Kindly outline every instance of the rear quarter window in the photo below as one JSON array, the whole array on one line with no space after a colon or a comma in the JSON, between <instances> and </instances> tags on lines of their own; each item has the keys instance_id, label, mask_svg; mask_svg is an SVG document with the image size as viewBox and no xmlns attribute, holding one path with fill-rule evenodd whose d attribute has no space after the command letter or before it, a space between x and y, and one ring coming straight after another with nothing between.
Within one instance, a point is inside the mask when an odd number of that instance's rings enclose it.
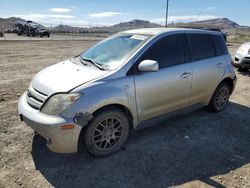
<instances>
[{"instance_id":1,"label":"rear quarter window","mask_svg":"<svg viewBox=\"0 0 250 188\"><path fill-rule=\"evenodd\" d=\"M212 37L214 44L217 57L218 56L224 55L228 54L228 50L224 39L223 39L222 35L212 35Z\"/></svg>"},{"instance_id":2,"label":"rear quarter window","mask_svg":"<svg viewBox=\"0 0 250 188\"><path fill-rule=\"evenodd\" d=\"M213 57L215 56L214 43L213 45L212 37L208 34L191 34L189 35L190 39L191 46L192 52L192 60L200 60Z\"/></svg>"}]
</instances>

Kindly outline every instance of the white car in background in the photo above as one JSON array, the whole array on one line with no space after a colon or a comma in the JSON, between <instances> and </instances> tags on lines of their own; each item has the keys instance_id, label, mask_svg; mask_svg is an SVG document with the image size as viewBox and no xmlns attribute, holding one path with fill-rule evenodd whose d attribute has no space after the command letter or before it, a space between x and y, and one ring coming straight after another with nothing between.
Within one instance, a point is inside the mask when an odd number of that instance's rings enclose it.
<instances>
[{"instance_id":1,"label":"white car in background","mask_svg":"<svg viewBox=\"0 0 250 188\"><path fill-rule=\"evenodd\" d=\"M235 58L234 66L240 70L238 71L246 71L250 69L250 42L246 43L245 43L240 46L236 53Z\"/></svg>"}]
</instances>

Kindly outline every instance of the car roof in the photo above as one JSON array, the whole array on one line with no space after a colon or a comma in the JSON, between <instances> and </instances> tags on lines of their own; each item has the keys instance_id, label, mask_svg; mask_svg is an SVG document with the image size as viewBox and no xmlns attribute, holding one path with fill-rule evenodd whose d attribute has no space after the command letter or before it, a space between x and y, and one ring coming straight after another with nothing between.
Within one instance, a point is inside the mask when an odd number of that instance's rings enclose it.
<instances>
[{"instance_id":1,"label":"car roof","mask_svg":"<svg viewBox=\"0 0 250 188\"><path fill-rule=\"evenodd\" d=\"M165 33L178 31L179 32L188 33L193 32L197 33L201 33L216 34L220 32L208 30L196 29L179 28L167 28L161 27L159 28L149 28L137 29L129 30L121 32L122 33L129 34L133 34L150 35L157 35Z\"/></svg>"}]
</instances>

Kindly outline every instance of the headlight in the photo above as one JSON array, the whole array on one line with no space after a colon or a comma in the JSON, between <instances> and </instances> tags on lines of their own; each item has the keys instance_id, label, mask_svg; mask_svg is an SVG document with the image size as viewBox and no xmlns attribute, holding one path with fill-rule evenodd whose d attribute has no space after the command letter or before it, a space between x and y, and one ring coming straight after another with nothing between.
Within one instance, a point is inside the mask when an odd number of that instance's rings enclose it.
<instances>
[{"instance_id":1,"label":"headlight","mask_svg":"<svg viewBox=\"0 0 250 188\"><path fill-rule=\"evenodd\" d=\"M78 93L74 93L76 94L57 94L49 98L44 105L41 110L41 112L52 115L57 115L61 113L69 106L75 102L81 95Z\"/></svg>"}]
</instances>

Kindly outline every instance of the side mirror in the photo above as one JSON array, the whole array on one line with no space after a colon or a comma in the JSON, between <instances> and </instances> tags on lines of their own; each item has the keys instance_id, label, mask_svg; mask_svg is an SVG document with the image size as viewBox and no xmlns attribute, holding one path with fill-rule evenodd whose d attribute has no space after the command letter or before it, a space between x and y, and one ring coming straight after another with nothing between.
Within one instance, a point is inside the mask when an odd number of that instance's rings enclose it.
<instances>
[{"instance_id":1,"label":"side mirror","mask_svg":"<svg viewBox=\"0 0 250 188\"><path fill-rule=\"evenodd\" d=\"M155 72L159 70L159 66L157 61L151 60L143 60L139 65L138 67L139 71L144 72Z\"/></svg>"}]
</instances>

